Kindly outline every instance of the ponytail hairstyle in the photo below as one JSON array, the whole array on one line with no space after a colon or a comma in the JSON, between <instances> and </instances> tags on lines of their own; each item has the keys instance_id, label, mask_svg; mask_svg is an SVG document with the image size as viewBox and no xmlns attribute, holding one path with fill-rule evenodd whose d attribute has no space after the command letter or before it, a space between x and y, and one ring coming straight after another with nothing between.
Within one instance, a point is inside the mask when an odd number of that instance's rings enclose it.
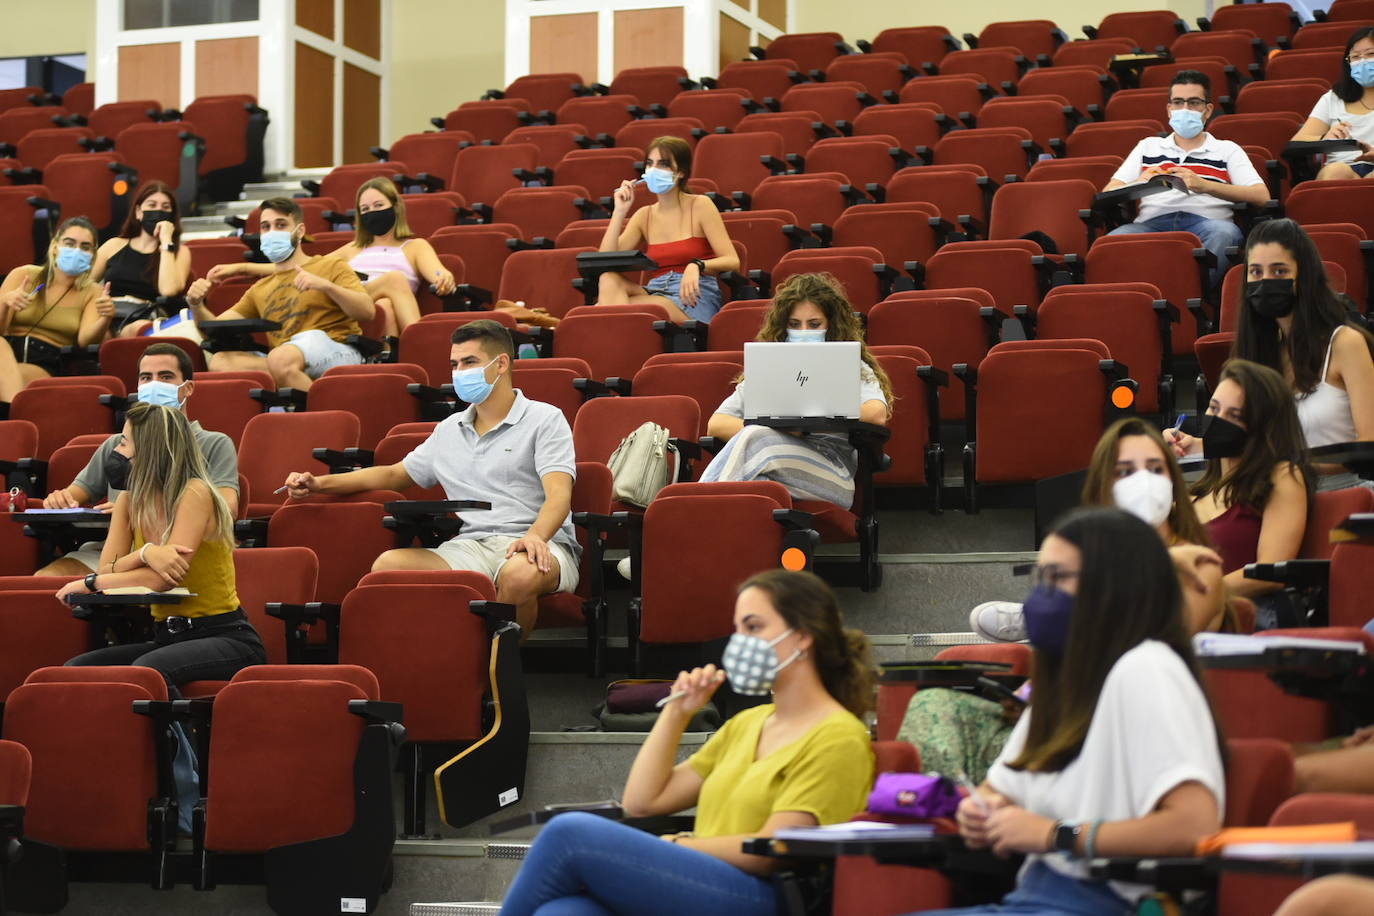
<instances>
[{"instance_id":1,"label":"ponytail hairstyle","mask_svg":"<svg viewBox=\"0 0 1374 916\"><path fill-rule=\"evenodd\" d=\"M739 587L738 593L754 587L767 594L774 608L791 628L812 636L811 660L827 692L855 716L862 719L874 706L877 671L868 637L860 630L846 627L835 594L827 584L813 573L772 569L753 576Z\"/></svg>"}]
</instances>

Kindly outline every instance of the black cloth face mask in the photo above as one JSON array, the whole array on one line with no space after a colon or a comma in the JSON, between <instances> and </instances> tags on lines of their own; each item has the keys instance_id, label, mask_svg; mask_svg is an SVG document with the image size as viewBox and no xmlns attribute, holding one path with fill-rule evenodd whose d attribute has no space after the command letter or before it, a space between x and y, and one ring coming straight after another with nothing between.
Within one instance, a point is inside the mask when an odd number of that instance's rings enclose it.
<instances>
[{"instance_id":1,"label":"black cloth face mask","mask_svg":"<svg viewBox=\"0 0 1374 916\"><path fill-rule=\"evenodd\" d=\"M1248 431L1234 423L1216 415L1207 418L1207 424L1202 434L1203 448L1204 459L1236 458L1241 454L1248 439Z\"/></svg>"},{"instance_id":2,"label":"black cloth face mask","mask_svg":"<svg viewBox=\"0 0 1374 916\"><path fill-rule=\"evenodd\" d=\"M120 490L127 490L129 476L131 468L131 459L116 451L112 451L104 458L103 467L109 489Z\"/></svg>"},{"instance_id":3,"label":"black cloth face mask","mask_svg":"<svg viewBox=\"0 0 1374 916\"><path fill-rule=\"evenodd\" d=\"M172 220L172 215L166 211L148 211L143 214L140 221L144 231L151 235L155 234L158 224L162 222Z\"/></svg>"},{"instance_id":4,"label":"black cloth face mask","mask_svg":"<svg viewBox=\"0 0 1374 916\"><path fill-rule=\"evenodd\" d=\"M1295 281L1288 279L1264 279L1247 282L1244 294L1246 302L1259 316L1276 319L1288 316L1293 312L1297 300Z\"/></svg>"},{"instance_id":5,"label":"black cloth face mask","mask_svg":"<svg viewBox=\"0 0 1374 916\"><path fill-rule=\"evenodd\" d=\"M394 208L386 208L384 209L373 210L360 214L359 218L362 226L366 231L375 237L382 236L389 232L394 226L396 222L396 213Z\"/></svg>"}]
</instances>

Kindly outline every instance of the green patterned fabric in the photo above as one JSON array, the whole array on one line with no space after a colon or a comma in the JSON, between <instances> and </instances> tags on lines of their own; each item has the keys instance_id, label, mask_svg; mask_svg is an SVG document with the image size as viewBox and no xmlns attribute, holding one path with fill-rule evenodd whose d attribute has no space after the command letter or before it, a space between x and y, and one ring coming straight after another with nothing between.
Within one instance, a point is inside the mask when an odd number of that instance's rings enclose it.
<instances>
[{"instance_id":1,"label":"green patterned fabric","mask_svg":"<svg viewBox=\"0 0 1374 916\"><path fill-rule=\"evenodd\" d=\"M938 688L917 690L910 702L897 737L914 745L920 753L922 770L952 777L964 772L974 784L980 784L1011 733L1014 722L1008 722L1001 704L967 692Z\"/></svg>"}]
</instances>

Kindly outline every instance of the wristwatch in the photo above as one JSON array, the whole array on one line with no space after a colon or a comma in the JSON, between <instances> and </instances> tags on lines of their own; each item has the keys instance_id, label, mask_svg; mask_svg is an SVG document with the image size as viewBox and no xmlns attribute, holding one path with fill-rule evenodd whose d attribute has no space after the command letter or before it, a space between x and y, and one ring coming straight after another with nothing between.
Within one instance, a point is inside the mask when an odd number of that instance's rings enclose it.
<instances>
[{"instance_id":1,"label":"wristwatch","mask_svg":"<svg viewBox=\"0 0 1374 916\"><path fill-rule=\"evenodd\" d=\"M1071 856L1076 856L1077 845L1078 839L1082 831L1082 825L1076 824L1066 824L1062 822L1055 822L1053 836L1053 847L1055 851L1063 852Z\"/></svg>"},{"instance_id":2,"label":"wristwatch","mask_svg":"<svg viewBox=\"0 0 1374 916\"><path fill-rule=\"evenodd\" d=\"M96 584L98 573L92 572L84 577L83 581L85 586L90 592L94 592L98 591Z\"/></svg>"}]
</instances>

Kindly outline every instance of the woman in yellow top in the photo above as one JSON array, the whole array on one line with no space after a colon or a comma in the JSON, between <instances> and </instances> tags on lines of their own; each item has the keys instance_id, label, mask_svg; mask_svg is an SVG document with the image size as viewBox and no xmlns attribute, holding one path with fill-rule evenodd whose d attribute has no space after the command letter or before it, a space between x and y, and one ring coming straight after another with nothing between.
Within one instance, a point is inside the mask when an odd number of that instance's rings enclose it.
<instances>
[{"instance_id":1,"label":"woman in yellow top","mask_svg":"<svg viewBox=\"0 0 1374 916\"><path fill-rule=\"evenodd\" d=\"M552 820L533 845L501 909L503 916L597 914L773 916L778 904L769 876L779 860L742 853L742 841L787 828L841 822L863 809L873 778L873 757L867 729L859 719L871 705L876 674L865 635L845 628L833 592L815 575L774 570L757 575L741 586L734 615L736 630L724 654L723 671L712 665L679 674L673 690L685 695L666 706L635 760L623 795L628 816L661 816L697 806L696 831L660 838L590 814L569 812ZM773 702L733 716L693 757L674 765L683 729L727 676L735 692L750 695L773 693Z\"/></svg>"},{"instance_id":2,"label":"woman in yellow top","mask_svg":"<svg viewBox=\"0 0 1374 916\"><path fill-rule=\"evenodd\" d=\"M97 344L104 340L115 309L107 287L91 283L91 267L98 242L95 229L85 217L74 217L64 221L54 235L43 264L15 267L0 285L0 333L6 337L18 362L23 383L57 374L61 370L60 347Z\"/></svg>"},{"instance_id":3,"label":"woman in yellow top","mask_svg":"<svg viewBox=\"0 0 1374 916\"><path fill-rule=\"evenodd\" d=\"M213 483L183 412L143 401L130 408L121 441L112 453L105 469L112 488L120 489L97 572L67 583L58 593L59 598L117 587L143 588L159 593L180 585L193 595L178 604L153 604L154 641L112 646L85 653L66 663L75 666L130 664L153 668L163 675L173 696L177 686L195 680L227 680L239 669L266 661L265 647L241 608L236 594L231 513Z\"/></svg>"}]
</instances>

